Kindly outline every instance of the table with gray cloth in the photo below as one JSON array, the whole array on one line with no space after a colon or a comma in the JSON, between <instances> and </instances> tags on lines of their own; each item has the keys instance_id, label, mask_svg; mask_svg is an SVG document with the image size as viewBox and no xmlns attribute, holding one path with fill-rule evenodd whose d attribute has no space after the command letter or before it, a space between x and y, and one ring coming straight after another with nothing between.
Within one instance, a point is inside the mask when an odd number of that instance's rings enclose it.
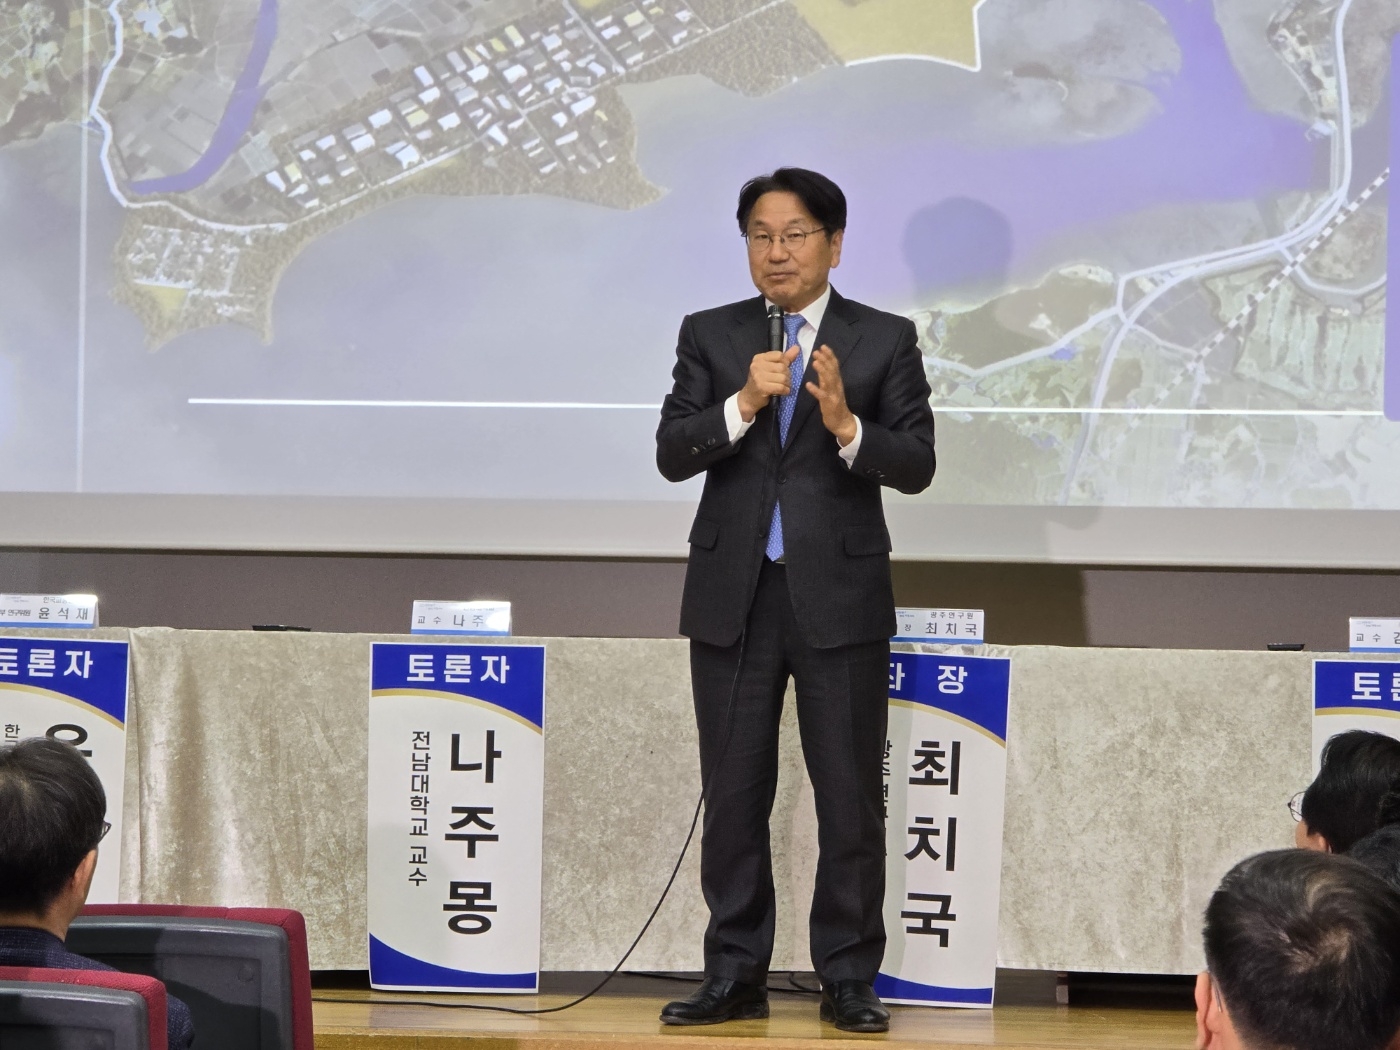
<instances>
[{"instance_id":1,"label":"table with gray cloth","mask_svg":"<svg viewBox=\"0 0 1400 1050\"><path fill-rule=\"evenodd\" d=\"M1199 922L1210 892L1231 864L1250 853L1291 844L1292 826L1285 802L1311 778L1311 654L985 646L955 651L1012 658L999 962L1012 968L1186 974L1200 967ZM365 886L367 726L370 645L405 636L143 630L99 629L92 636L130 641L132 664L121 885L124 899L143 902L292 907L306 913L314 969L359 969L367 967ZM700 787L685 640L518 639L512 643L546 645L547 668L542 967L547 970L603 970L613 966L639 930L664 886L688 830ZM815 823L790 704L785 715L781 779L771 825L779 907L774 969L807 969L806 917L815 862ZM671 896L627 966L639 970L699 970L704 917L694 845ZM429 646L463 639L412 639Z\"/></svg>"}]
</instances>

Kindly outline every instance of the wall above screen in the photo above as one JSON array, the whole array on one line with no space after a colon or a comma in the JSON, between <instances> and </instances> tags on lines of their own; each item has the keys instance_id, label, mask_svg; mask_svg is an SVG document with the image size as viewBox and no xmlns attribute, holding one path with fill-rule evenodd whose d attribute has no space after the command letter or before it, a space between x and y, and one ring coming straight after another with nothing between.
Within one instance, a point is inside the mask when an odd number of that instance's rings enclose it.
<instances>
[{"instance_id":1,"label":"wall above screen","mask_svg":"<svg viewBox=\"0 0 1400 1050\"><path fill-rule=\"evenodd\" d=\"M640 558L683 558L695 505L684 501L634 503L460 500L375 500L336 498L167 497L59 494L6 497L1 547L350 552ZM1400 568L1400 512L1215 510L1143 508L1073 508L928 506L899 497L886 502L895 559L915 561L1042 562L1065 564L1239 566L1315 568Z\"/></svg>"}]
</instances>

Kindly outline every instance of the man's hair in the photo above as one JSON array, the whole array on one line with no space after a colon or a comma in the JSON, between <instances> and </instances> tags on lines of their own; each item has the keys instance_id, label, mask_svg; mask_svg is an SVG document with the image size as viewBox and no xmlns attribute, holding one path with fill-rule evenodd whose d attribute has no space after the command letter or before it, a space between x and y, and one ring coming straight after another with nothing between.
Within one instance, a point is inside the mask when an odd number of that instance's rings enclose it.
<instances>
[{"instance_id":1,"label":"man's hair","mask_svg":"<svg viewBox=\"0 0 1400 1050\"><path fill-rule=\"evenodd\" d=\"M1393 888L1400 890L1400 823L1387 823L1376 831L1359 841L1347 852L1347 856L1352 857L1386 881Z\"/></svg>"},{"instance_id":2,"label":"man's hair","mask_svg":"<svg viewBox=\"0 0 1400 1050\"><path fill-rule=\"evenodd\" d=\"M1227 874L1206 908L1204 943L1207 966L1241 1041L1259 1050L1383 1050L1400 1028L1400 897L1378 877L1351 858L1305 850L1283 850L1259 854L1240 863Z\"/></svg>"},{"instance_id":3,"label":"man's hair","mask_svg":"<svg viewBox=\"0 0 1400 1050\"><path fill-rule=\"evenodd\" d=\"M81 753L69 744L46 738L31 738L0 748L0 911L14 913L43 913L71 879L83 859L100 841L106 807L105 793L97 775Z\"/></svg>"},{"instance_id":4,"label":"man's hair","mask_svg":"<svg viewBox=\"0 0 1400 1050\"><path fill-rule=\"evenodd\" d=\"M788 192L797 196L805 208L827 233L829 237L845 229L847 220L847 203L844 193L832 180L816 172L801 168L785 167L768 174L750 179L741 189L738 202L737 217L741 233L747 233L749 220L758 199L769 192Z\"/></svg>"},{"instance_id":5,"label":"man's hair","mask_svg":"<svg viewBox=\"0 0 1400 1050\"><path fill-rule=\"evenodd\" d=\"M1394 798L1387 805L1387 796L1400 789L1400 741L1383 734L1360 730L1353 730L1333 736L1322 749L1320 772L1304 793L1301 803L1301 815L1309 831L1323 835L1334 852L1343 853L1384 823L1382 811L1396 808Z\"/></svg>"}]
</instances>

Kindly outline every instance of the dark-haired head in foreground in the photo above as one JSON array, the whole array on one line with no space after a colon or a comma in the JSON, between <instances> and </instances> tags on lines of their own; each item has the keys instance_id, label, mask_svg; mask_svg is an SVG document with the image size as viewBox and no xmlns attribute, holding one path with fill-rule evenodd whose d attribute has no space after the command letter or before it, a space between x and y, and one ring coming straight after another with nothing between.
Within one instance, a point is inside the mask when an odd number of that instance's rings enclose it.
<instances>
[{"instance_id":1,"label":"dark-haired head in foreground","mask_svg":"<svg viewBox=\"0 0 1400 1050\"><path fill-rule=\"evenodd\" d=\"M1311 851L1287 850L1259 854L1240 863L1226 875L1205 911L1204 946L1208 971L1197 977L1197 1050L1385 1050L1394 1044L1400 1024L1400 896L1378 877L1351 858Z\"/></svg>"},{"instance_id":2,"label":"dark-haired head in foreground","mask_svg":"<svg viewBox=\"0 0 1400 1050\"><path fill-rule=\"evenodd\" d=\"M1352 846L1347 855L1354 858L1383 879L1395 889L1400 892L1400 823L1388 823Z\"/></svg>"},{"instance_id":3,"label":"dark-haired head in foreground","mask_svg":"<svg viewBox=\"0 0 1400 1050\"><path fill-rule=\"evenodd\" d=\"M33 738L0 748L0 965L63 969L108 970L112 967L68 951L63 943L70 925L84 907L97 864L98 846L109 826L105 823L106 797L99 779L83 755L68 744L45 738ZM194 1037L190 1009L176 997L167 996L167 1039L170 1050L188 1050Z\"/></svg>"},{"instance_id":4,"label":"dark-haired head in foreground","mask_svg":"<svg viewBox=\"0 0 1400 1050\"><path fill-rule=\"evenodd\" d=\"M84 899L95 868L97 847L103 833L106 799L101 783L86 759L73 746L47 738L32 738L0 749L0 914L45 914L65 891L80 888Z\"/></svg>"},{"instance_id":5,"label":"dark-haired head in foreground","mask_svg":"<svg viewBox=\"0 0 1400 1050\"><path fill-rule=\"evenodd\" d=\"M1318 775L1302 795L1301 818L1297 831L1297 844L1301 847L1345 853L1358 841L1385 824L1400 819L1400 741L1383 734L1361 730L1353 730L1333 736L1324 746Z\"/></svg>"}]
</instances>

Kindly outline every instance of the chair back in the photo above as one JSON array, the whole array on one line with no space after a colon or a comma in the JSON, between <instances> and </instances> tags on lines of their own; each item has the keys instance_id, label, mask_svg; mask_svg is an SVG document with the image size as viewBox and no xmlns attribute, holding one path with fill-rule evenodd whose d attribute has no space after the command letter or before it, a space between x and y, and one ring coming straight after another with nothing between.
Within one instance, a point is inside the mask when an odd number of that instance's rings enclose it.
<instances>
[{"instance_id":1,"label":"chair back","mask_svg":"<svg viewBox=\"0 0 1400 1050\"><path fill-rule=\"evenodd\" d=\"M167 1004L165 987L157 980L147 976L106 971L56 969L33 967L0 967L0 1045L7 1050L167 1050Z\"/></svg>"},{"instance_id":2,"label":"chair back","mask_svg":"<svg viewBox=\"0 0 1400 1050\"><path fill-rule=\"evenodd\" d=\"M310 1029L310 991L302 922L302 965L305 975L305 1023L299 1025L291 939L284 925L228 916L241 911L264 912L260 909L200 909L133 905L88 907L70 926L66 940L68 949L125 971L155 976L190 1007L199 1050L313 1050L310 1039L301 1044L297 1037L299 1027Z\"/></svg>"}]
</instances>

